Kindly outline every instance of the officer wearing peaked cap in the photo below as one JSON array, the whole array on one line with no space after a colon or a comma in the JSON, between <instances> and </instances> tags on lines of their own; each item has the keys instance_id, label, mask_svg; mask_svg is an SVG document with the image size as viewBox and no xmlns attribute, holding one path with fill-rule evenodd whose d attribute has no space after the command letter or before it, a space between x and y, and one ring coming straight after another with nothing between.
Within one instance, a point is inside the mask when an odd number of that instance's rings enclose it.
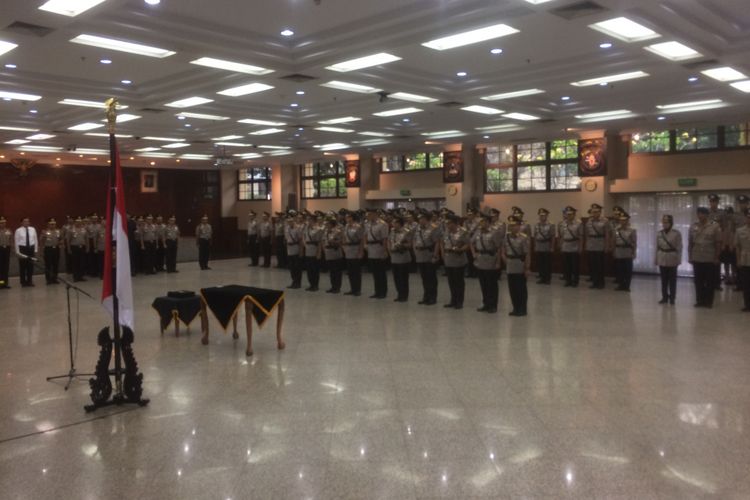
<instances>
[{"instance_id":1,"label":"officer wearing peaked cap","mask_svg":"<svg viewBox=\"0 0 750 500\"><path fill-rule=\"evenodd\" d=\"M718 224L719 228L722 233L725 231L727 223L727 216L724 210L719 208L720 198L718 194L712 193L708 195L709 205L709 210L708 219ZM715 273L714 282L716 291L722 291L721 282L721 266L717 265L714 271ZM720 234L719 238L723 238L723 234Z\"/></svg>"},{"instance_id":2,"label":"officer wearing peaked cap","mask_svg":"<svg viewBox=\"0 0 750 500\"><path fill-rule=\"evenodd\" d=\"M302 275L304 266L302 259L303 230L302 215L290 209L289 215L284 228L285 232L284 238L285 240L287 260L292 282L287 288L294 289L299 289L301 286Z\"/></svg>"},{"instance_id":3,"label":"officer wearing peaked cap","mask_svg":"<svg viewBox=\"0 0 750 500\"><path fill-rule=\"evenodd\" d=\"M610 248L611 242L610 226L606 220L601 217L602 211L602 206L595 203L591 205L589 212L590 216L586 223L584 228L585 238L585 247L587 255L590 275L592 280L592 284L590 288L601 289L605 288L605 276L604 272L605 258L605 251Z\"/></svg>"},{"instance_id":4,"label":"officer wearing peaked cap","mask_svg":"<svg viewBox=\"0 0 750 500\"><path fill-rule=\"evenodd\" d=\"M273 229L269 212L263 212L262 219L258 224L258 231L259 251L263 258L263 267L269 268L271 264Z\"/></svg>"},{"instance_id":5,"label":"officer wearing peaked cap","mask_svg":"<svg viewBox=\"0 0 750 500\"><path fill-rule=\"evenodd\" d=\"M530 238L521 231L522 220L516 216L508 217L509 230L503 242L502 257L506 265L509 292L513 308L509 316L526 316L528 296L527 285L527 279L530 269L530 257L531 249Z\"/></svg>"},{"instance_id":6,"label":"officer wearing peaked cap","mask_svg":"<svg viewBox=\"0 0 750 500\"><path fill-rule=\"evenodd\" d=\"M558 226L558 235L560 243L560 247L563 257L563 274L566 287L577 287L579 283L580 273L580 257L583 246L583 227L580 221L576 219L577 210L571 206L567 206L564 210L564 219Z\"/></svg>"},{"instance_id":7,"label":"officer wearing peaked cap","mask_svg":"<svg viewBox=\"0 0 750 500\"><path fill-rule=\"evenodd\" d=\"M538 211L539 221L534 225L532 242L538 268L538 284L551 284L552 264L552 256L555 248L556 232L555 225L548 221L550 211L545 208L540 208Z\"/></svg>"},{"instance_id":8,"label":"officer wearing peaked cap","mask_svg":"<svg viewBox=\"0 0 750 500\"><path fill-rule=\"evenodd\" d=\"M320 272L320 260L322 256L322 248L321 244L324 234L324 230L320 224L321 220L320 216L321 212L316 211L316 215L310 219L304 229L303 236L304 245L303 250L304 262L307 274L309 287L305 291L318 291Z\"/></svg>"},{"instance_id":9,"label":"officer wearing peaked cap","mask_svg":"<svg viewBox=\"0 0 750 500\"><path fill-rule=\"evenodd\" d=\"M667 304L674 305L676 296L677 270L682 261L683 247L683 241L682 234L676 229L674 229L674 221L673 216L669 214L662 215L662 230L657 233L656 244L655 264L659 267L660 273L662 297L658 304Z\"/></svg>"},{"instance_id":10,"label":"officer wearing peaked cap","mask_svg":"<svg viewBox=\"0 0 750 500\"><path fill-rule=\"evenodd\" d=\"M286 268L288 264L287 259L285 239L285 228L287 217L283 212L276 212L275 216L272 220L273 232L273 246L275 251L277 262L276 268Z\"/></svg>"},{"instance_id":11,"label":"officer wearing peaked cap","mask_svg":"<svg viewBox=\"0 0 750 500\"><path fill-rule=\"evenodd\" d=\"M342 247L343 241L343 236L342 231L338 224L336 217L333 215L326 218L324 234L321 244L323 248L322 252L328 265L329 275L331 287L326 293L339 294L341 289L343 270L345 265L344 260L344 255Z\"/></svg>"},{"instance_id":12,"label":"officer wearing peaked cap","mask_svg":"<svg viewBox=\"0 0 750 500\"><path fill-rule=\"evenodd\" d=\"M200 223L196 229L196 237L199 250L199 265L201 270L211 270L208 265L210 256L210 247L213 235L212 227L208 221L208 216L204 214L201 218Z\"/></svg>"},{"instance_id":13,"label":"officer wearing peaked cap","mask_svg":"<svg viewBox=\"0 0 750 500\"><path fill-rule=\"evenodd\" d=\"M63 242L61 230L57 226L57 222L55 218L49 218L47 226L41 233L40 243L44 250L44 258L45 276L47 285L59 283L58 278L58 273L60 257L60 251Z\"/></svg>"},{"instance_id":14,"label":"officer wearing peaked cap","mask_svg":"<svg viewBox=\"0 0 750 500\"><path fill-rule=\"evenodd\" d=\"M637 231L629 225L630 215L623 211L620 215L620 222L613 235L611 244L613 252L615 271L617 278L618 286L615 290L629 292L632 279L633 267L633 262L637 255Z\"/></svg>"},{"instance_id":15,"label":"officer wearing peaked cap","mask_svg":"<svg viewBox=\"0 0 750 500\"><path fill-rule=\"evenodd\" d=\"M444 307L449 308L462 309L463 307L465 292L465 269L468 262L467 253L470 247L470 237L465 228L461 227L460 222L460 217L453 215L446 216L446 228L444 233L442 233L442 239L440 247L440 254L444 263L449 285L451 300Z\"/></svg>"},{"instance_id":16,"label":"officer wearing peaked cap","mask_svg":"<svg viewBox=\"0 0 750 500\"><path fill-rule=\"evenodd\" d=\"M164 230L165 257L166 269L167 273L175 273L180 272L176 269L177 259L177 255L180 233L180 229L176 222L176 218L173 214L169 218Z\"/></svg>"},{"instance_id":17,"label":"officer wearing peaked cap","mask_svg":"<svg viewBox=\"0 0 750 500\"><path fill-rule=\"evenodd\" d=\"M745 225L746 215L747 211L750 210L750 197L744 194L740 194L737 198L738 207L734 214L735 228L737 231ZM737 264L738 269L737 272L737 281L735 290L740 292L743 288L743 283L741 274L739 271L739 264ZM736 249L735 251L736 258L739 259Z\"/></svg>"},{"instance_id":18,"label":"officer wearing peaked cap","mask_svg":"<svg viewBox=\"0 0 750 500\"><path fill-rule=\"evenodd\" d=\"M750 312L750 210L745 209L745 224L737 229L735 234L734 247L736 247L738 268L740 278L743 288L743 295L744 305L743 312Z\"/></svg>"},{"instance_id":19,"label":"officer wearing peaked cap","mask_svg":"<svg viewBox=\"0 0 750 500\"><path fill-rule=\"evenodd\" d=\"M345 262L350 289L345 295L359 296L361 292L362 266L362 261L364 254L364 230L362 226L359 222L360 216L356 213L348 211L345 216L345 226L343 230L343 246Z\"/></svg>"},{"instance_id":20,"label":"officer wearing peaked cap","mask_svg":"<svg viewBox=\"0 0 750 500\"><path fill-rule=\"evenodd\" d=\"M87 232L81 217L76 217L73 228L69 231L67 236L68 240L67 245L71 249L72 259L72 274L75 282L85 281L84 275L85 269L85 259L88 252L88 243Z\"/></svg>"},{"instance_id":21,"label":"officer wearing peaked cap","mask_svg":"<svg viewBox=\"0 0 750 500\"><path fill-rule=\"evenodd\" d=\"M387 225L379 215L378 211L372 210L368 210L364 231L368 260L373 277L374 285L374 294L369 298L384 299L387 295L387 285L386 262L388 257L387 248L387 243L389 234L389 230Z\"/></svg>"},{"instance_id":22,"label":"officer wearing peaked cap","mask_svg":"<svg viewBox=\"0 0 750 500\"><path fill-rule=\"evenodd\" d=\"M415 259L421 279L423 288L423 293L422 300L418 302L421 305L436 305L438 289L437 264L439 258L438 251L438 247L441 237L438 226L432 222L431 216L426 210L420 213L417 226L414 230L412 240Z\"/></svg>"},{"instance_id":23,"label":"officer wearing peaked cap","mask_svg":"<svg viewBox=\"0 0 750 500\"><path fill-rule=\"evenodd\" d=\"M696 292L696 307L704 307L709 308L713 307L717 273L716 269L719 267L719 258L721 247L721 230L718 223L709 219L710 211L707 207L698 207L697 212L698 221L691 226L688 241L688 248L689 262L694 266L694 280Z\"/></svg>"},{"instance_id":24,"label":"officer wearing peaked cap","mask_svg":"<svg viewBox=\"0 0 750 500\"><path fill-rule=\"evenodd\" d=\"M477 272L484 305L477 312L497 313L499 293L498 277L502 263L501 258L501 250L503 238L497 231L493 231L490 225L491 219L490 214L483 214L480 219L479 228L472 238L471 247Z\"/></svg>"},{"instance_id":25,"label":"officer wearing peaked cap","mask_svg":"<svg viewBox=\"0 0 750 500\"><path fill-rule=\"evenodd\" d=\"M0 289L5 289L10 288L8 283L9 279L9 266L11 250L13 242L13 233L7 227L7 220L4 216L0 216Z\"/></svg>"}]
</instances>

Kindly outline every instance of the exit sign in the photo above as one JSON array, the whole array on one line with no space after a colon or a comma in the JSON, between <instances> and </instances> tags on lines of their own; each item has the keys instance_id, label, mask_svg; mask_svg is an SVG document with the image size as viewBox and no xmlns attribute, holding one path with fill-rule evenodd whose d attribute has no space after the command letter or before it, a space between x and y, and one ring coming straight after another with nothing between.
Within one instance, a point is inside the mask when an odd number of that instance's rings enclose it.
<instances>
[{"instance_id":1,"label":"exit sign","mask_svg":"<svg viewBox=\"0 0 750 500\"><path fill-rule=\"evenodd\" d=\"M401 191L400 189L400 195L403 196L411 196L411 190L406 189L402 189Z\"/></svg>"},{"instance_id":2,"label":"exit sign","mask_svg":"<svg viewBox=\"0 0 750 500\"><path fill-rule=\"evenodd\" d=\"M678 186L681 187L693 187L697 186L698 182L699 181L695 178L679 178L678 181Z\"/></svg>"}]
</instances>

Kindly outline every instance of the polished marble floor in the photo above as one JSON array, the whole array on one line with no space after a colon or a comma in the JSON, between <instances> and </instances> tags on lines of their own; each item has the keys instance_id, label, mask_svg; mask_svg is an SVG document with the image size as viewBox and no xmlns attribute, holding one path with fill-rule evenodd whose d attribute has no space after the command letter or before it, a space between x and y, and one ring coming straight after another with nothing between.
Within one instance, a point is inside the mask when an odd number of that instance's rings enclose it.
<instances>
[{"instance_id":1,"label":"polished marble floor","mask_svg":"<svg viewBox=\"0 0 750 500\"><path fill-rule=\"evenodd\" d=\"M750 499L750 315L740 313L740 294L726 289L713 310L694 310L690 282L680 282L676 307L658 306L658 283L649 277L636 278L632 293L530 285L530 317L509 318L506 282L502 281L501 310L496 316L477 313L479 294L477 282L468 281L466 308L460 311L417 306L419 282L411 276L412 298L408 304L298 291L287 291L286 351L276 351L272 323L255 335L255 356L245 358L244 342L219 333L214 319L211 345L201 346L198 324L180 337L160 333L151 300L169 290L235 283L282 289L289 281L284 270L247 268L245 261L215 261L211 271L200 272L195 264L182 264L180 274L136 278L136 356L145 377L146 408L109 408L87 415L82 408L88 401L88 385L83 379L64 392L62 383L45 382L45 377L67 371L65 287L46 287L38 276L36 288L0 290L0 497L10 499L365 499L510 498L643 499ZM97 359L96 334L108 321L97 302L82 299L72 307L80 322L77 362L81 371L91 371ZM98 281L83 284L95 297L100 293ZM439 296L447 298L447 286L443 279Z\"/></svg>"}]
</instances>

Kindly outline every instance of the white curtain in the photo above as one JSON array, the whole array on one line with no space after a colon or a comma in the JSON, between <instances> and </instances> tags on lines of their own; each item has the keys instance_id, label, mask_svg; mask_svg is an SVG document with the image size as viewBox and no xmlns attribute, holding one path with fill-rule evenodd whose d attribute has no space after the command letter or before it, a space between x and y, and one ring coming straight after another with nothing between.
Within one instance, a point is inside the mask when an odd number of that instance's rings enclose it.
<instances>
[{"instance_id":1,"label":"white curtain","mask_svg":"<svg viewBox=\"0 0 750 500\"><path fill-rule=\"evenodd\" d=\"M682 263L678 270L678 276L692 276L692 268L687 261L687 239L690 226L696 218L695 211L698 206L709 206L708 199L708 193L671 193L667 194L642 194L626 195L622 201L621 205L631 216L631 224L638 232L638 249L637 258L634 263L634 270L638 272L651 273L658 273L658 269L654 264L654 258L657 232L661 229L661 218L665 213L674 216L674 227L682 233L683 239L683 256ZM717 193L720 197L720 207L733 206L736 195L731 193Z\"/></svg>"}]
</instances>

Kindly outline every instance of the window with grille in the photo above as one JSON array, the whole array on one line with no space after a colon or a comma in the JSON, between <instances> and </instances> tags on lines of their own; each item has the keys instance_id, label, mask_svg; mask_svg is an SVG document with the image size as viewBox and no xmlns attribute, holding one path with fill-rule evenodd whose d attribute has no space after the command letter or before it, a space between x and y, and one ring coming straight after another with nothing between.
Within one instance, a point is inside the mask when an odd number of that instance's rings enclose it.
<instances>
[{"instance_id":1,"label":"window with grille","mask_svg":"<svg viewBox=\"0 0 750 500\"><path fill-rule=\"evenodd\" d=\"M253 167L238 170L238 198L240 201L263 200L271 200L271 188L272 176L270 167Z\"/></svg>"},{"instance_id":2,"label":"window with grille","mask_svg":"<svg viewBox=\"0 0 750 500\"><path fill-rule=\"evenodd\" d=\"M322 162L310 163L300 166L301 180L301 196L305 199L336 198L345 198L347 194L345 180L345 166L343 161L334 161L332 162Z\"/></svg>"}]
</instances>

